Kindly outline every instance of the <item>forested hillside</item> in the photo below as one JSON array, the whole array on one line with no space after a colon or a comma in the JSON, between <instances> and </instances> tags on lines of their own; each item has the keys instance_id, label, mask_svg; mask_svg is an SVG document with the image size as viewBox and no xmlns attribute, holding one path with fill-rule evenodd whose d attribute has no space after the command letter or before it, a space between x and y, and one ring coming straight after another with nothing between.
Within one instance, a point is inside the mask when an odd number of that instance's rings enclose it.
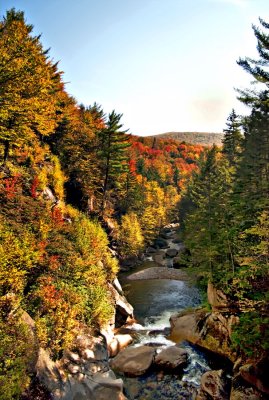
<instances>
[{"instance_id":1,"label":"forested hillside","mask_svg":"<svg viewBox=\"0 0 269 400\"><path fill-rule=\"evenodd\" d=\"M233 345L246 357L252 357L258 360L268 357L269 341L269 278L268 274L269 238L268 202L269 192L269 93L268 89L269 77L268 70L269 50L269 25L260 19L261 28L254 27L259 57L256 61L249 58L239 59L238 64L249 73L256 83L254 90L239 91L240 100L251 108L250 116L240 117L232 110L225 129L222 151L214 147L205 152L200 161L199 170L195 172L187 186L181 205L182 213L186 216L184 220L185 234L185 242L189 251L189 262L197 272L211 281L229 297L230 301L240 317L240 322L233 334Z\"/></svg>"},{"instance_id":2,"label":"forested hillside","mask_svg":"<svg viewBox=\"0 0 269 400\"><path fill-rule=\"evenodd\" d=\"M152 135L151 137L155 137L158 139L174 139L178 141L184 141L188 143L199 144L199 145L210 146L214 144L218 146L222 145L223 134L221 133L203 132L166 132L168 133L164 133L156 135Z\"/></svg>"},{"instance_id":3,"label":"forested hillside","mask_svg":"<svg viewBox=\"0 0 269 400\"><path fill-rule=\"evenodd\" d=\"M0 125L0 193L1 213L0 238L1 242L0 293L1 310L0 317L0 371L1 399L16 398L29 385L28 365L36 356L27 338L32 334L25 322L25 311L33 318L39 342L56 359L70 346L79 326L84 323L92 329L98 329L112 317L114 306L108 286L118 272L118 262L108 247L109 241L113 243L121 258L139 254L147 243L155 237L162 226L178 217L178 203L181 191L187 178L197 167L197 161L203 147L177 143L172 140L155 141L132 136L122 129L121 115L113 111L107 116L97 103L90 106L80 105L66 92L58 66L49 57L48 51L43 48L39 36L32 36L33 27L25 22L24 13L11 9L0 23L0 72L1 94Z\"/></svg>"},{"instance_id":4,"label":"forested hillside","mask_svg":"<svg viewBox=\"0 0 269 400\"><path fill-rule=\"evenodd\" d=\"M132 256L138 257L168 222L181 220L186 248L183 260L204 283L211 282L228 296L234 311L240 320L233 333L233 345L240 357L258 360L268 357L269 341L268 277L269 231L268 219L269 175L269 69L269 24L260 19L261 28L253 27L258 43L259 60L240 59L238 63L256 82L255 90L239 91L240 99L250 107L250 114L246 117L238 116L233 109L224 128L223 147L205 147L200 144L190 144L168 137L140 137L130 134L121 124L122 115L114 110L107 115L100 104L81 105L67 92L57 64L50 59L48 50L44 49L39 36L33 36L33 27L26 22L23 13L12 8L0 22L0 206L0 341L0 399L5 400L19 397L29 384L29 365L36 356L34 347L29 347L30 327L25 323L26 313L33 319L39 345L48 350L56 361L70 345L82 324L92 331L98 330L110 320L115 306L109 285L117 275L120 261Z\"/></svg>"}]
</instances>

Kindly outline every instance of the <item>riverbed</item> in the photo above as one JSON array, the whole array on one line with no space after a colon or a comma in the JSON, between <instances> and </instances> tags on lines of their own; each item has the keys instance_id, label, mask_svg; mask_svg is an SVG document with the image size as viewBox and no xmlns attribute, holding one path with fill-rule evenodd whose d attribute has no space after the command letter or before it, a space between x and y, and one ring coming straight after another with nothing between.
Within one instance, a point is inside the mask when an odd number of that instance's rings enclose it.
<instances>
[{"instance_id":1,"label":"riverbed","mask_svg":"<svg viewBox=\"0 0 269 400\"><path fill-rule=\"evenodd\" d=\"M185 278L181 280L179 274L176 279L163 279L162 276L168 277L166 273L154 275L154 279L139 278L147 269L158 268L168 269L165 262L161 268L159 264L152 262L152 256L149 256L145 263L138 266L129 273L123 274L120 277L124 292L128 300L134 306L134 312L137 323L133 324L130 328L135 331L135 340L132 346L138 346L143 344L156 345L159 349L176 344L169 339L169 319L172 314L194 307L200 306L201 298L198 288L192 283ZM182 399L191 400L195 397L196 391L199 386L202 374L211 369L205 354L200 351L186 342L179 344L188 351L189 363L180 374L166 374L161 371L149 371L146 375L136 378L130 378L124 377L125 389L126 395L129 400L143 400ZM173 240L167 238L168 248L183 248L181 243L175 244ZM143 275L150 277L149 273ZM163 249L164 254L168 249ZM128 278L137 276L138 279L132 278Z\"/></svg>"}]
</instances>

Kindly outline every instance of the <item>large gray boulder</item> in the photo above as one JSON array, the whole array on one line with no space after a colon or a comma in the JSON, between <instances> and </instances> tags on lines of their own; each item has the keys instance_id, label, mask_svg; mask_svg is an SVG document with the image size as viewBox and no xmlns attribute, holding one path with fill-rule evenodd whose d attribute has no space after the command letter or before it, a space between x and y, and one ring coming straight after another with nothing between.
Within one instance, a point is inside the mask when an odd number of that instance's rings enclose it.
<instances>
[{"instance_id":1,"label":"large gray boulder","mask_svg":"<svg viewBox=\"0 0 269 400\"><path fill-rule=\"evenodd\" d=\"M127 348L118 353L116 357L110 361L110 365L113 370L119 373L124 374L128 376L138 376L142 375L151 367L155 353L155 348L148 346L142 346L138 347Z\"/></svg>"},{"instance_id":2,"label":"large gray boulder","mask_svg":"<svg viewBox=\"0 0 269 400\"><path fill-rule=\"evenodd\" d=\"M154 361L157 366L160 367L165 370L175 370L184 367L186 364L188 357L187 351L177 346L171 346L161 350L161 352L156 355Z\"/></svg>"}]
</instances>

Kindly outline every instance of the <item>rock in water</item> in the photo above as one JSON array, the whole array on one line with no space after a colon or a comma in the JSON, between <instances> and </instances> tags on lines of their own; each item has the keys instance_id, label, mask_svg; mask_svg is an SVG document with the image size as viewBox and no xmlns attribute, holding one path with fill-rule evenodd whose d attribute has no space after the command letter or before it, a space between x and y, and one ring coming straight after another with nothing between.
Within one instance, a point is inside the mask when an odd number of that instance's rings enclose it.
<instances>
[{"instance_id":1,"label":"rock in water","mask_svg":"<svg viewBox=\"0 0 269 400\"><path fill-rule=\"evenodd\" d=\"M170 370L174 370L182 367L186 364L188 356L187 355L187 351L177 346L171 346L162 350L155 358L155 364L164 369Z\"/></svg>"},{"instance_id":2,"label":"rock in water","mask_svg":"<svg viewBox=\"0 0 269 400\"><path fill-rule=\"evenodd\" d=\"M117 372L124 374L128 376L138 376L142 375L149 369L152 364L155 353L155 349L149 346L141 346L139 347L131 348L127 348L121 351L115 358L110 361L111 368Z\"/></svg>"}]
</instances>

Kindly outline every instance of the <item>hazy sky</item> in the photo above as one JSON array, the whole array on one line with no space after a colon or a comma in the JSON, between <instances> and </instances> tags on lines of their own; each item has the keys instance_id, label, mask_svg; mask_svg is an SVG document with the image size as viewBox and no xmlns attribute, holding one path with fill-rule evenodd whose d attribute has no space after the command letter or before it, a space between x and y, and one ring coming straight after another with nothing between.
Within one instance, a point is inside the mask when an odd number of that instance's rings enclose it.
<instances>
[{"instance_id":1,"label":"hazy sky","mask_svg":"<svg viewBox=\"0 0 269 400\"><path fill-rule=\"evenodd\" d=\"M250 77L235 63L239 57L256 56L256 41L251 27L251 23L258 24L258 16L269 21L269 0L14 0L0 0L1 17L11 6L24 11L28 23L34 24L36 34L42 33L42 41L45 48L51 47L50 55L56 61L60 60L59 66L64 72L67 91L76 98L79 103L90 105L95 101L102 105L106 113L114 110L124 114L122 120L131 133L141 135L160 133L170 131L198 131L221 132L225 126L226 119L232 108L239 112L243 112L243 108L236 99L235 87L249 87Z\"/></svg>"}]
</instances>

